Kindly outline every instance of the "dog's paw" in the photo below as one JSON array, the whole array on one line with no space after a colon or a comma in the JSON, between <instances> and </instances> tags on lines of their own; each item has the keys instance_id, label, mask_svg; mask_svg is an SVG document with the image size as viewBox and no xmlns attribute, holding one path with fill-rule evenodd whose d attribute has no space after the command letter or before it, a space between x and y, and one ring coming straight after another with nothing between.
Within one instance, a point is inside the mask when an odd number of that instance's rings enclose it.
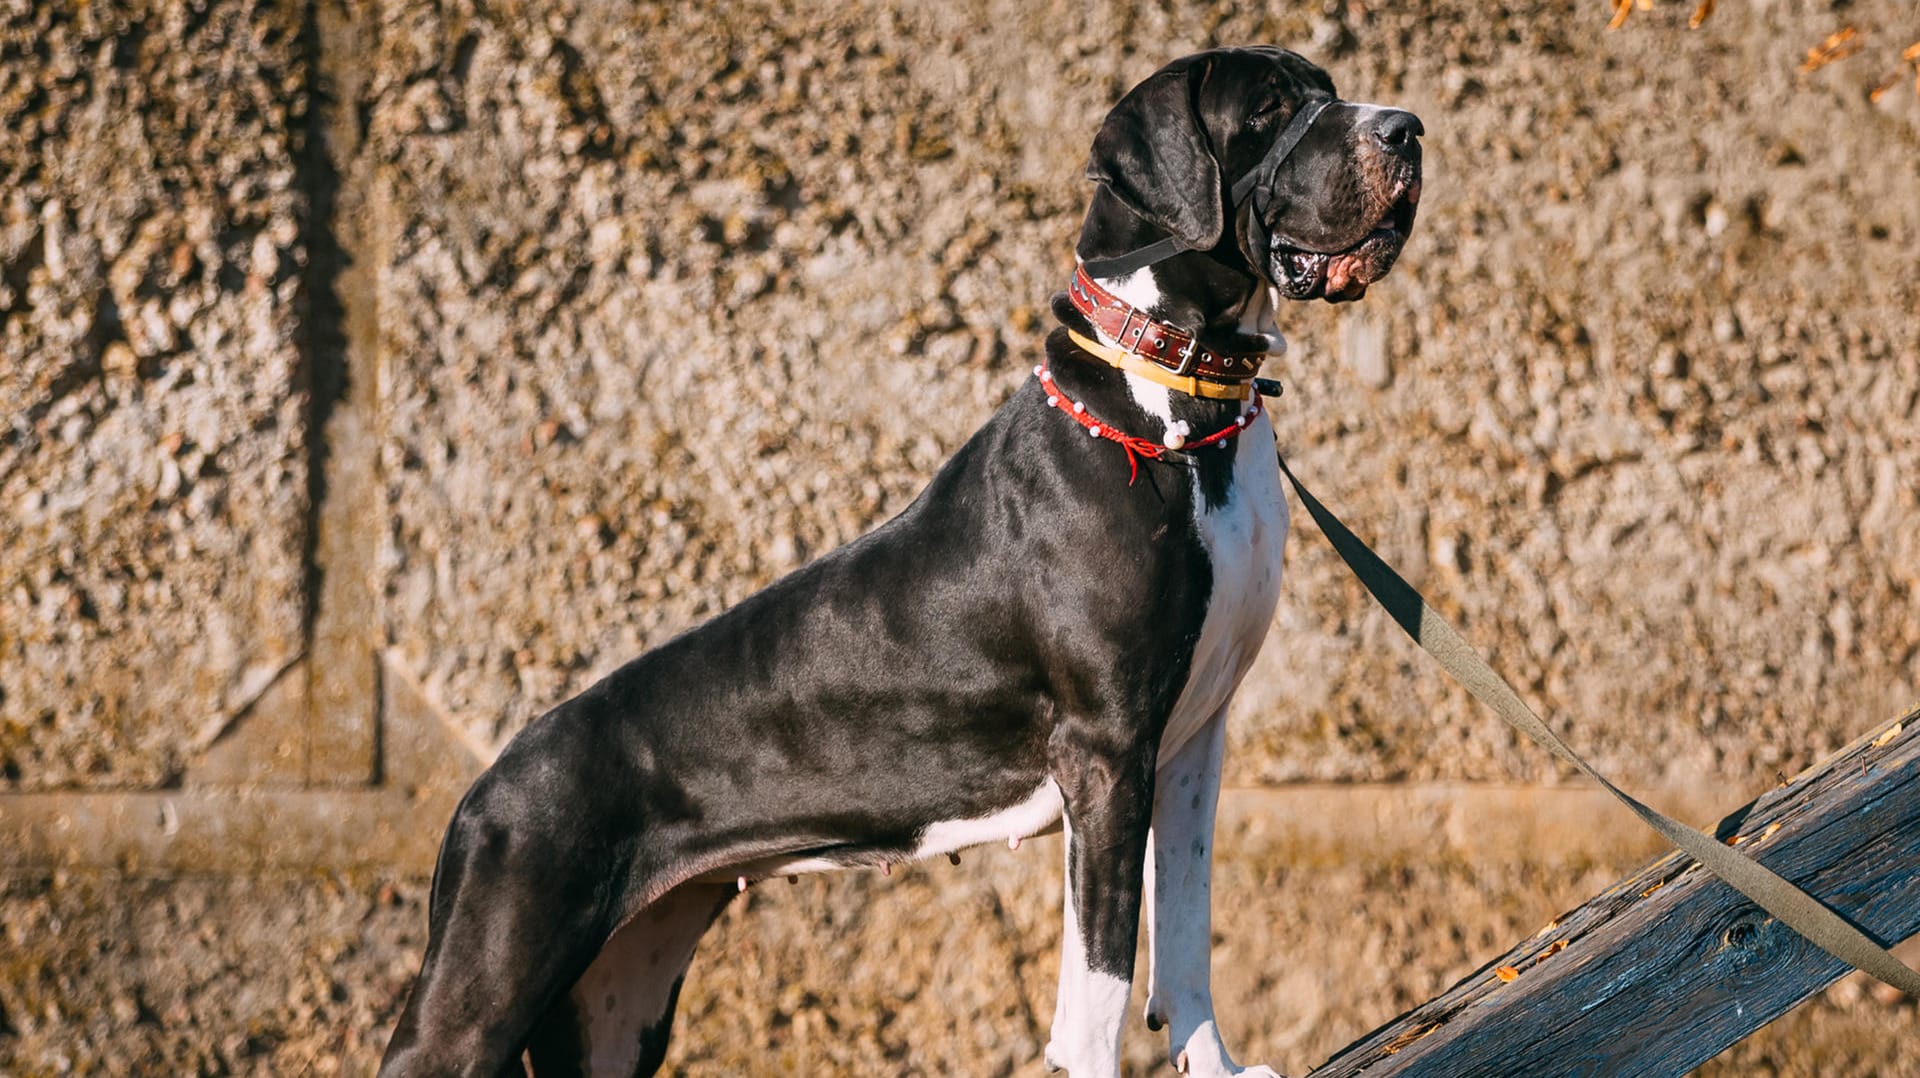
<instances>
[{"instance_id":1,"label":"dog's paw","mask_svg":"<svg viewBox=\"0 0 1920 1078\"><path fill-rule=\"evenodd\" d=\"M1196 1068L1191 1065L1192 1061L1187 1052L1181 1051L1174 1060L1175 1070L1189 1078L1286 1078L1265 1065L1256 1065L1242 1069L1235 1067L1228 1059L1223 1067L1213 1060Z\"/></svg>"},{"instance_id":2,"label":"dog's paw","mask_svg":"<svg viewBox=\"0 0 1920 1078\"><path fill-rule=\"evenodd\" d=\"M1170 1061L1180 1074L1193 1078L1285 1078L1264 1064L1242 1068L1235 1064L1220 1042L1212 1024L1208 1023L1190 1037L1186 1046L1170 1053Z\"/></svg>"}]
</instances>

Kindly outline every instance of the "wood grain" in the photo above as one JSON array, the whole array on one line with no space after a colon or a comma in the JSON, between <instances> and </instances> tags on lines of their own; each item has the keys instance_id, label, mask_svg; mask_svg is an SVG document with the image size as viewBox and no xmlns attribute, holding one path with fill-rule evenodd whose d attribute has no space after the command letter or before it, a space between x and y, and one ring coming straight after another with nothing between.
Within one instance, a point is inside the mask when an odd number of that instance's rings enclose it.
<instances>
[{"instance_id":1,"label":"wood grain","mask_svg":"<svg viewBox=\"0 0 1920 1078\"><path fill-rule=\"evenodd\" d=\"M1672 852L1570 912L1440 995L1357 1041L1312 1072L1315 1077L1368 1076L1655 1076L1684 1074L1844 975L1847 967L1773 919L1683 855ZM1715 832L1804 888L1888 946L1920 931L1920 709L1883 727L1725 818ZM1637 827L1623 810L1595 820L1595 827Z\"/></svg>"}]
</instances>

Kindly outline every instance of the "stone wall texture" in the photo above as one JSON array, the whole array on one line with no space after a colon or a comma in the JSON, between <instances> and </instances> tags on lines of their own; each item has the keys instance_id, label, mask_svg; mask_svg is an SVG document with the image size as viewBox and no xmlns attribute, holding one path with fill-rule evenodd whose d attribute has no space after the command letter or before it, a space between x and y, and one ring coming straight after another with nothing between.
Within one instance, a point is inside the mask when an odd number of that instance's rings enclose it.
<instances>
[{"instance_id":1,"label":"stone wall texture","mask_svg":"<svg viewBox=\"0 0 1920 1078\"><path fill-rule=\"evenodd\" d=\"M300 379L302 226L307 206L297 152L309 81L297 13L272 4L74 4L8 5L0 11L0 447L0 781L7 788L150 786L176 776L188 754L252 699L301 649L308 502L307 407Z\"/></svg>"},{"instance_id":2,"label":"stone wall texture","mask_svg":"<svg viewBox=\"0 0 1920 1078\"><path fill-rule=\"evenodd\" d=\"M1920 30L1903 0L1729 0L1696 31L1669 0L1606 33L1606 5L1145 3L394 0L0 0L0 796L173 787L292 670L373 699L374 665L335 667L321 643L341 637L412 686L482 752L622 662L886 519L1028 375L1089 194L1080 172L1098 119L1127 87L1173 56L1219 43L1279 42L1323 64L1348 98L1409 106L1425 119L1428 174L1419 224L1398 268L1359 305L1289 308L1275 427L1297 470L1469 633L1594 762L1630 788L1713 784L1731 807L1920 699L1920 96L1897 54ZM0 859L0 1073L366 1073L424 938L424 882L411 875L166 879L105 865L12 876ZM999 854L968 870L782 888L732 911L688 988L675 1062L691 1073L1031 1073L1039 1062L1057 938L1057 858ZM1630 865L1550 871L1517 850L1510 864L1296 864L1254 853L1220 869L1222 1018L1248 1051L1295 1073L1439 988ZM1275 631L1234 711L1228 783L1559 783L1567 776L1418 658L1299 514ZM1920 1032L1914 1006L1847 983L1707 1068L1713 1074L1920 1074L1872 1046ZM1847 23L1866 31L1859 56L1801 73L1804 50ZM1155 1062L1145 1030L1130 1033L1130 1066ZM368 594L362 606L329 605L344 581Z\"/></svg>"}]
</instances>

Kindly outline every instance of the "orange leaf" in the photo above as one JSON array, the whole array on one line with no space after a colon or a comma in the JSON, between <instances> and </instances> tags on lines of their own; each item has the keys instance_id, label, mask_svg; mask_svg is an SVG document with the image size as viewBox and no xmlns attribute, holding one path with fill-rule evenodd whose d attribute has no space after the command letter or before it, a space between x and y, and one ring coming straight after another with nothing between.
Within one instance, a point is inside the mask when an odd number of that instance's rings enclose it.
<instances>
[{"instance_id":1,"label":"orange leaf","mask_svg":"<svg viewBox=\"0 0 1920 1078\"><path fill-rule=\"evenodd\" d=\"M1510 983L1514 981L1518 978L1519 974L1517 970L1509 966L1501 966L1496 968L1495 974L1498 979L1505 983Z\"/></svg>"},{"instance_id":2,"label":"orange leaf","mask_svg":"<svg viewBox=\"0 0 1920 1078\"><path fill-rule=\"evenodd\" d=\"M1614 13L1607 27L1609 31L1616 30L1623 26L1632 11L1632 0L1614 0Z\"/></svg>"},{"instance_id":3,"label":"orange leaf","mask_svg":"<svg viewBox=\"0 0 1920 1078\"><path fill-rule=\"evenodd\" d=\"M1900 55L1903 62L1913 62L1920 61L1920 41L1916 41L1904 49Z\"/></svg>"},{"instance_id":4,"label":"orange leaf","mask_svg":"<svg viewBox=\"0 0 1920 1078\"><path fill-rule=\"evenodd\" d=\"M1689 29L1698 29L1708 17L1713 14L1716 4L1716 0L1702 0L1689 19Z\"/></svg>"},{"instance_id":5,"label":"orange leaf","mask_svg":"<svg viewBox=\"0 0 1920 1078\"><path fill-rule=\"evenodd\" d=\"M1857 52L1861 46L1858 31L1849 25L1831 34L1819 44L1808 49L1806 58L1798 69L1804 74L1846 58Z\"/></svg>"}]
</instances>

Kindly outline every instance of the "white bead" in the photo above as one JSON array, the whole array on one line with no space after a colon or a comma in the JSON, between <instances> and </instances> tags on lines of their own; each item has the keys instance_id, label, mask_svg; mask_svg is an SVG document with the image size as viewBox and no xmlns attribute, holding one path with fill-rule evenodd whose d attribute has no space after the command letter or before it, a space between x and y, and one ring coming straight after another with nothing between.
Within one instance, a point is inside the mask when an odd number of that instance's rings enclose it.
<instances>
[{"instance_id":1,"label":"white bead","mask_svg":"<svg viewBox=\"0 0 1920 1078\"><path fill-rule=\"evenodd\" d=\"M739 876L737 881L738 891L743 892L748 888L748 882L746 876Z\"/></svg>"},{"instance_id":2,"label":"white bead","mask_svg":"<svg viewBox=\"0 0 1920 1078\"><path fill-rule=\"evenodd\" d=\"M1163 441L1167 448L1177 450L1183 448L1186 443L1184 435L1176 430L1168 430L1164 436Z\"/></svg>"},{"instance_id":3,"label":"white bead","mask_svg":"<svg viewBox=\"0 0 1920 1078\"><path fill-rule=\"evenodd\" d=\"M1247 417L1243 415L1235 419L1236 427L1244 428L1247 424Z\"/></svg>"},{"instance_id":4,"label":"white bead","mask_svg":"<svg viewBox=\"0 0 1920 1078\"><path fill-rule=\"evenodd\" d=\"M1036 377L1040 377L1044 376L1044 369L1042 365L1037 365L1033 368L1033 372Z\"/></svg>"},{"instance_id":5,"label":"white bead","mask_svg":"<svg viewBox=\"0 0 1920 1078\"><path fill-rule=\"evenodd\" d=\"M1099 426L1093 426L1088 428L1088 434L1092 437L1099 437L1101 432Z\"/></svg>"},{"instance_id":6,"label":"white bead","mask_svg":"<svg viewBox=\"0 0 1920 1078\"><path fill-rule=\"evenodd\" d=\"M1084 404L1076 401L1073 405L1073 410L1075 414L1081 414L1085 412Z\"/></svg>"},{"instance_id":7,"label":"white bead","mask_svg":"<svg viewBox=\"0 0 1920 1078\"><path fill-rule=\"evenodd\" d=\"M1058 407L1059 403L1059 398L1050 394L1047 398L1047 403L1049 407Z\"/></svg>"}]
</instances>

